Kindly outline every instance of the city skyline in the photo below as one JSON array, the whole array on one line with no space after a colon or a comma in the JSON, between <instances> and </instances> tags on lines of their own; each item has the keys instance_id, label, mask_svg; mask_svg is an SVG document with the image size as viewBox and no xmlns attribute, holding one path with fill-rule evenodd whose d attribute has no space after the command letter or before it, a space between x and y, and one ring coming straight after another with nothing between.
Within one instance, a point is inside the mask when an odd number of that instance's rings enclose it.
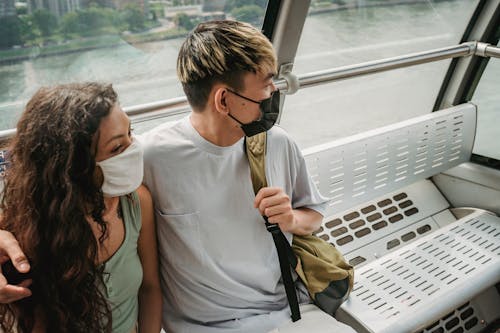
<instances>
[{"instance_id":1,"label":"city skyline","mask_svg":"<svg viewBox=\"0 0 500 333\"><path fill-rule=\"evenodd\" d=\"M28 12L32 13L37 10L47 10L57 17L61 17L70 12L73 12L88 7L90 0L27 0ZM130 4L137 4L143 13L149 13L149 5L148 0L102 0L96 2L103 5L112 7L117 9L121 9ZM15 15L15 0L6 0L12 2L14 13L11 15ZM1 11L2 7L0 5L0 15Z\"/></svg>"},{"instance_id":2,"label":"city skyline","mask_svg":"<svg viewBox=\"0 0 500 333\"><path fill-rule=\"evenodd\" d=\"M82 0L28 0L28 8L29 12L33 13L34 11L43 9L47 10L57 17L60 17L69 12L72 12L82 8Z\"/></svg>"}]
</instances>

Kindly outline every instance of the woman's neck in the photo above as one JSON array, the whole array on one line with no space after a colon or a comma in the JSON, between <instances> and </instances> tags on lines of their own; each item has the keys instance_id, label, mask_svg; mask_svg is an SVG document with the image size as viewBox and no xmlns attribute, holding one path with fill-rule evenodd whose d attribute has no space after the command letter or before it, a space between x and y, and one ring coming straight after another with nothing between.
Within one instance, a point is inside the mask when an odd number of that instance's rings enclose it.
<instances>
[{"instance_id":1,"label":"woman's neck","mask_svg":"<svg viewBox=\"0 0 500 333\"><path fill-rule=\"evenodd\" d=\"M115 214L118 208L119 201L119 197L105 197L104 200L105 210L104 208L103 217L104 217L110 214Z\"/></svg>"}]
</instances>

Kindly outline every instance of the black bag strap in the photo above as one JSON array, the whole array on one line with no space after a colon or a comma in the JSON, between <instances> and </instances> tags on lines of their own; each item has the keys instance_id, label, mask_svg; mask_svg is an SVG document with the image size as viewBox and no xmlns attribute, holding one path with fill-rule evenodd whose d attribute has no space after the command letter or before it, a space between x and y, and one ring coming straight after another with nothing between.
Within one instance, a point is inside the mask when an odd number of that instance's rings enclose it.
<instances>
[{"instance_id":1,"label":"black bag strap","mask_svg":"<svg viewBox=\"0 0 500 333\"><path fill-rule=\"evenodd\" d=\"M295 268L297 264L297 260L289 243L277 224L269 223L267 216L263 216L267 230L271 233L277 250L281 273L291 313L291 317L293 322L301 319L300 311L294 283L291 272L291 268ZM267 181L265 175L265 160L267 137L267 132L263 132L251 137L246 137L244 143L247 156L250 166L251 176L253 187L255 194L263 187L267 187Z\"/></svg>"}]
</instances>

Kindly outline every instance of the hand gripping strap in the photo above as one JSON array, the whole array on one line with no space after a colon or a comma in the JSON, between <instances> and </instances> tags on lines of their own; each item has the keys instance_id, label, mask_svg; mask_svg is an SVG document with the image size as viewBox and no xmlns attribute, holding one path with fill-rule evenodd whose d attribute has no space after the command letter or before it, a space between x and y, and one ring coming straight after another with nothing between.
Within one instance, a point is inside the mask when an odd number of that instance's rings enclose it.
<instances>
[{"instance_id":1,"label":"hand gripping strap","mask_svg":"<svg viewBox=\"0 0 500 333\"><path fill-rule=\"evenodd\" d=\"M291 312L291 317L293 322L298 321L301 317L293 279L291 273L291 268L295 268L297 261L292 249L286 238L279 228L277 224L270 224L267 217L263 216L265 221L267 230L271 233L277 250L282 277ZM267 132L263 132L254 136L245 138L245 145L247 157L249 162L254 193L257 194L260 189L267 186L267 182L265 174L265 160L267 137Z\"/></svg>"}]
</instances>

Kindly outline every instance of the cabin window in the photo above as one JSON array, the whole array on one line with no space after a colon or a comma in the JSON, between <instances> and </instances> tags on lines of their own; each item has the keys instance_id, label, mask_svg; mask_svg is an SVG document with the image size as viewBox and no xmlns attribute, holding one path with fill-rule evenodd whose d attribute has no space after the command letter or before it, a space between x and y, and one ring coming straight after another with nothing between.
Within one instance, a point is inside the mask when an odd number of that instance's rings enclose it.
<instances>
[{"instance_id":1,"label":"cabin window","mask_svg":"<svg viewBox=\"0 0 500 333\"><path fill-rule=\"evenodd\" d=\"M312 0L308 15L306 19L295 61L294 71L299 74L320 70L327 68L337 67L379 59L459 44L471 16L479 1L461 0L441 1L437 0L419 1L371 1L367 0L319 1Z\"/></svg>"},{"instance_id":2,"label":"cabin window","mask_svg":"<svg viewBox=\"0 0 500 333\"><path fill-rule=\"evenodd\" d=\"M500 73L500 59L496 58L490 58L474 93L471 102L478 106L478 111L477 128L474 145L473 153L479 155L500 160L500 142L498 124L500 124L500 95L498 91L498 81L499 83L498 73Z\"/></svg>"},{"instance_id":3,"label":"cabin window","mask_svg":"<svg viewBox=\"0 0 500 333\"><path fill-rule=\"evenodd\" d=\"M388 1L384 2L358 1L317 1L313 0L303 30L294 64L294 72L298 75L326 69L339 67L459 44L466 27L478 2L469 0L437 1ZM327 141L354 134L431 112L451 59L335 82L328 84L299 90L295 95L287 96L280 122L297 140L300 146L304 148Z\"/></svg>"},{"instance_id":4,"label":"cabin window","mask_svg":"<svg viewBox=\"0 0 500 333\"><path fill-rule=\"evenodd\" d=\"M258 27L262 26L267 0L178 0L168 1L126 0L89 1L75 0L56 7L49 1L18 1L8 0L4 7L0 6L0 130L13 128L27 100L42 86L78 81L99 81L112 82L119 95L122 106L127 107L164 100L184 95L176 75L176 61L178 50L188 31L198 23L205 20L232 18L251 23Z\"/></svg>"}]
</instances>

